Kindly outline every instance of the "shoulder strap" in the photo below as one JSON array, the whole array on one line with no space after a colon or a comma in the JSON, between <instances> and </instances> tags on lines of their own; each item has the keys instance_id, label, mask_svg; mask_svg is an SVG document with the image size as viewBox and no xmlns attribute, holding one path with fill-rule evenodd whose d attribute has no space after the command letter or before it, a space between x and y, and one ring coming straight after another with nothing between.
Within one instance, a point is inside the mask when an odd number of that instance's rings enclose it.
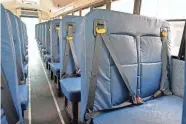
<instances>
[{"instance_id":1,"label":"shoulder strap","mask_svg":"<svg viewBox=\"0 0 186 124\"><path fill-rule=\"evenodd\" d=\"M68 64L69 54L70 56L70 49L72 54L72 55L74 62L76 70L76 74L78 74L79 76L80 72L80 68L78 59L76 53L75 47L73 42L74 30L74 25L70 23L67 23L67 34L66 41L65 54L63 64L62 75L63 77L66 73L66 69Z\"/></svg>"},{"instance_id":2,"label":"shoulder strap","mask_svg":"<svg viewBox=\"0 0 186 124\"><path fill-rule=\"evenodd\" d=\"M168 90L165 89L165 84L167 79L168 73L168 58L169 60L168 55L168 45L167 47L168 39L168 30L170 29L166 28L161 28L161 35L160 33L162 44L162 69L161 69L162 71L160 83L160 87L159 90L151 97L155 98L159 97L164 94L167 95L171 95L172 93Z\"/></svg>"},{"instance_id":3,"label":"shoulder strap","mask_svg":"<svg viewBox=\"0 0 186 124\"><path fill-rule=\"evenodd\" d=\"M68 42L66 42L65 51L63 63L62 71L62 75L63 77L66 73L66 69L67 69L68 62L70 51L70 47Z\"/></svg>"},{"instance_id":4,"label":"shoulder strap","mask_svg":"<svg viewBox=\"0 0 186 124\"><path fill-rule=\"evenodd\" d=\"M78 58L76 54L76 51L73 40L74 32L74 25L72 24L68 24L67 27L68 32L67 30L68 33L67 40L69 43L73 58L76 70L77 71L79 71L80 68Z\"/></svg>"},{"instance_id":5,"label":"shoulder strap","mask_svg":"<svg viewBox=\"0 0 186 124\"><path fill-rule=\"evenodd\" d=\"M6 116L7 120L9 124L15 124L19 121L19 117L14 104L11 93L9 88L8 83L4 74L3 70L1 68L1 104Z\"/></svg>"}]
</instances>

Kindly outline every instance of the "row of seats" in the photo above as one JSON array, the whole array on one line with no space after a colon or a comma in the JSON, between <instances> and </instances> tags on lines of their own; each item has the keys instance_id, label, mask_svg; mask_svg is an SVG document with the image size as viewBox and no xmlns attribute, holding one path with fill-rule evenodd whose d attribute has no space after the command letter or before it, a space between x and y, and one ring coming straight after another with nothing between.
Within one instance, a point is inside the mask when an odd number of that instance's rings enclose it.
<instances>
[{"instance_id":1,"label":"row of seats","mask_svg":"<svg viewBox=\"0 0 186 124\"><path fill-rule=\"evenodd\" d=\"M1 88L2 97L1 106L1 123L4 124L13 124L18 122L18 121L22 124L24 124L24 112L27 108L28 104L28 89L27 85L28 67L28 42L26 26L20 19L20 18L14 15L11 11L7 10L1 4Z\"/></svg>"},{"instance_id":2,"label":"row of seats","mask_svg":"<svg viewBox=\"0 0 186 124\"><path fill-rule=\"evenodd\" d=\"M41 23L36 25L36 39L43 59L46 64L46 68L51 72L51 80L54 76L55 85L59 96L61 96L61 92L65 97L65 110L69 100L72 104L73 118L73 123L78 123L78 102L81 102L81 120L86 123L105 124L177 124L181 123L181 118L182 114L184 90L180 89L184 87L184 71L180 72L184 66L184 62L182 61L171 58L170 51L170 26L167 21L152 18L107 10L93 10L84 17L76 16L66 16L62 19L56 19Z\"/></svg>"}]
</instances>

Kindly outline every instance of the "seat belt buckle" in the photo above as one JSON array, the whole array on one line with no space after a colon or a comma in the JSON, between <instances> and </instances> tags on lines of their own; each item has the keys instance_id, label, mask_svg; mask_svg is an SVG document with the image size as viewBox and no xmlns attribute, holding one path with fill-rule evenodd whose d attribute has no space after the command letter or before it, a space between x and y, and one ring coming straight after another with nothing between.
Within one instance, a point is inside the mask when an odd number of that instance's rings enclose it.
<instances>
[{"instance_id":1,"label":"seat belt buckle","mask_svg":"<svg viewBox=\"0 0 186 124\"><path fill-rule=\"evenodd\" d=\"M137 97L136 100L137 105L140 105L144 103L143 99L141 97Z\"/></svg>"},{"instance_id":2,"label":"seat belt buckle","mask_svg":"<svg viewBox=\"0 0 186 124\"><path fill-rule=\"evenodd\" d=\"M140 105L144 103L143 99L140 97L133 96L132 99L133 104L138 105Z\"/></svg>"},{"instance_id":3,"label":"seat belt buckle","mask_svg":"<svg viewBox=\"0 0 186 124\"><path fill-rule=\"evenodd\" d=\"M76 72L76 75L80 75L81 70L79 68Z\"/></svg>"},{"instance_id":4,"label":"seat belt buckle","mask_svg":"<svg viewBox=\"0 0 186 124\"><path fill-rule=\"evenodd\" d=\"M163 92L162 90L158 90L153 96L153 98L157 98L161 96Z\"/></svg>"}]
</instances>

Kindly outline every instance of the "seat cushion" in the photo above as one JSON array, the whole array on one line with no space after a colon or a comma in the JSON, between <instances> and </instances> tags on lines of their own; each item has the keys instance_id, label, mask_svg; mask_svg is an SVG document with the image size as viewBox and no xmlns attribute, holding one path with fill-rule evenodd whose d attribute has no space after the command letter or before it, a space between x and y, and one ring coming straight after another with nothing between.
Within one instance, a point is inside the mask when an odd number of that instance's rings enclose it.
<instances>
[{"instance_id":1,"label":"seat cushion","mask_svg":"<svg viewBox=\"0 0 186 124\"><path fill-rule=\"evenodd\" d=\"M18 89L19 87L18 91L19 89L19 94L21 105L23 110L26 110L27 109L29 100L28 95L28 88L26 84L22 84L24 85L19 85Z\"/></svg>"},{"instance_id":2,"label":"seat cushion","mask_svg":"<svg viewBox=\"0 0 186 124\"><path fill-rule=\"evenodd\" d=\"M181 124L181 118L183 102L183 99L179 97L175 96L163 96L163 97L148 101L142 105L139 106L129 107L113 111L108 113L102 114L94 118L93 121L96 124Z\"/></svg>"},{"instance_id":3,"label":"seat cushion","mask_svg":"<svg viewBox=\"0 0 186 124\"><path fill-rule=\"evenodd\" d=\"M47 55L44 55L45 62L49 62L51 58L51 55L49 54L45 54Z\"/></svg>"},{"instance_id":4,"label":"seat cushion","mask_svg":"<svg viewBox=\"0 0 186 124\"><path fill-rule=\"evenodd\" d=\"M50 63L50 67L53 72L55 73L60 70L60 63Z\"/></svg>"},{"instance_id":5,"label":"seat cushion","mask_svg":"<svg viewBox=\"0 0 186 124\"><path fill-rule=\"evenodd\" d=\"M70 77L72 78L61 79L60 82L61 88L63 93L69 101L76 102L82 101L81 100L81 77Z\"/></svg>"}]
</instances>

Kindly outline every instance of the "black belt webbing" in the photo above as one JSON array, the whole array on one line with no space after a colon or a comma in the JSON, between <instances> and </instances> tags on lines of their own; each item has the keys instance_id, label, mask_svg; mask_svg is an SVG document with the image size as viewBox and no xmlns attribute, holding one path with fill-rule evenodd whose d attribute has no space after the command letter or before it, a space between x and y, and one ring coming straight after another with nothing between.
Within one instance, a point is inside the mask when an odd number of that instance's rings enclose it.
<instances>
[{"instance_id":1,"label":"black belt webbing","mask_svg":"<svg viewBox=\"0 0 186 124\"><path fill-rule=\"evenodd\" d=\"M66 41L65 54L63 62L62 75L62 76L65 75L68 63L69 56L70 52L70 47L68 41Z\"/></svg>"},{"instance_id":2,"label":"black belt webbing","mask_svg":"<svg viewBox=\"0 0 186 124\"><path fill-rule=\"evenodd\" d=\"M164 28L167 30L163 30L163 27L161 33L164 31L167 35L165 36L161 36L162 46L162 70L161 68L162 75L161 73L160 87L158 91L151 97L155 98L160 97L162 95L172 95L172 92L171 91L167 89L166 91L165 86L165 85L168 74L168 70L167 72L168 66L168 45L167 47L168 39L168 28Z\"/></svg>"},{"instance_id":3,"label":"black belt webbing","mask_svg":"<svg viewBox=\"0 0 186 124\"><path fill-rule=\"evenodd\" d=\"M80 68L78 59L76 54L76 50L74 45L73 40L72 41L73 38L73 27L72 25L67 27L68 33L67 31L68 35L68 36L72 37L72 38L72 39L70 39L69 41L67 38L66 43L65 54L63 63L62 76L66 74L66 70L68 63L69 56L70 54L70 49L71 51L74 62L76 70L76 74L78 72Z\"/></svg>"},{"instance_id":4,"label":"black belt webbing","mask_svg":"<svg viewBox=\"0 0 186 124\"><path fill-rule=\"evenodd\" d=\"M52 46L54 46L52 49L52 57L51 62L55 62L56 61L55 58L57 55L58 49L56 48L60 46L56 46L58 45L58 31L56 31L56 35L55 39L53 43L56 43ZM57 50L56 51L56 49L57 49Z\"/></svg>"},{"instance_id":5,"label":"black belt webbing","mask_svg":"<svg viewBox=\"0 0 186 124\"><path fill-rule=\"evenodd\" d=\"M16 110L12 97L8 84L8 83L4 74L3 70L1 68L1 104L6 116L6 118L9 124L16 124L19 120L19 116Z\"/></svg>"},{"instance_id":6,"label":"black belt webbing","mask_svg":"<svg viewBox=\"0 0 186 124\"><path fill-rule=\"evenodd\" d=\"M92 71L89 86L89 90L87 107L87 112L85 116L86 120L88 120L87 122L89 123L91 118L100 114L104 112L106 112L114 110L119 108L124 107L130 106L136 104L136 96L132 89L128 80L125 74L121 69L121 66L119 61L113 50L111 42L107 35L107 34L103 33L105 34L97 34L96 36L96 40L94 49L94 53L92 65ZM132 102L128 101L126 101L116 106L114 106L110 109L105 109L107 110L93 112L93 108L95 96L95 93L97 84L97 80L99 72L99 68L100 50L102 45L102 41L103 41L113 60L122 78L130 93L130 95L132 98Z\"/></svg>"},{"instance_id":7,"label":"black belt webbing","mask_svg":"<svg viewBox=\"0 0 186 124\"><path fill-rule=\"evenodd\" d=\"M76 71L78 71L80 69L78 59L76 53L76 52L73 41L71 40L69 40L69 43L72 54L75 65Z\"/></svg>"}]
</instances>

